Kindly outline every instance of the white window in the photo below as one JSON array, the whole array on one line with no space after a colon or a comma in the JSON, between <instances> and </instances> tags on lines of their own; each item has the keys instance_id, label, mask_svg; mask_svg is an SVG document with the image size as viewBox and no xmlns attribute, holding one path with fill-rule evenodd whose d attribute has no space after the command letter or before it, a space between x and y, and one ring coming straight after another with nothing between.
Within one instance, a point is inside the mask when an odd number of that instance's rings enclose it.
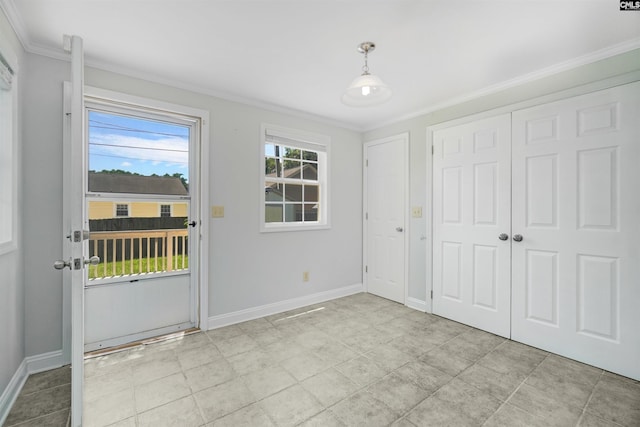
<instances>
[{"instance_id":1,"label":"white window","mask_svg":"<svg viewBox=\"0 0 640 427\"><path fill-rule=\"evenodd\" d=\"M170 217L172 216L171 211L171 205L169 204L161 204L160 207L160 217Z\"/></svg>"},{"instance_id":2,"label":"white window","mask_svg":"<svg viewBox=\"0 0 640 427\"><path fill-rule=\"evenodd\" d=\"M329 137L270 125L262 125L261 160L261 231L279 231L321 229L329 227L328 184L328 165Z\"/></svg>"},{"instance_id":3,"label":"white window","mask_svg":"<svg viewBox=\"0 0 640 427\"><path fill-rule=\"evenodd\" d=\"M117 205L116 203L116 217L128 217L129 215L129 205L127 204L122 204L118 203Z\"/></svg>"},{"instance_id":4,"label":"white window","mask_svg":"<svg viewBox=\"0 0 640 427\"><path fill-rule=\"evenodd\" d=\"M17 169L18 165L17 150L17 82L14 69L10 64L16 61L8 61L1 51L0 53L0 254L12 251L16 248L17 208Z\"/></svg>"}]
</instances>

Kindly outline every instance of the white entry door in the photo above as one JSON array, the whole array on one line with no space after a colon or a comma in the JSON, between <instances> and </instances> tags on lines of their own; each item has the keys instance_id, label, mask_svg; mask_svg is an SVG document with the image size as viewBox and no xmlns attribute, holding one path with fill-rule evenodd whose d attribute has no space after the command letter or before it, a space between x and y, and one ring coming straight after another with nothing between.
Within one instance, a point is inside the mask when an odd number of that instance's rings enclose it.
<instances>
[{"instance_id":1,"label":"white entry door","mask_svg":"<svg viewBox=\"0 0 640 427\"><path fill-rule=\"evenodd\" d=\"M86 289L85 350L90 351L198 327L200 230L199 209L199 158L201 125L204 121L197 111L158 102L91 88L86 93L86 115L88 163L85 173L88 183L84 194L90 231L89 254L100 256L100 263L89 268Z\"/></svg>"},{"instance_id":2,"label":"white entry door","mask_svg":"<svg viewBox=\"0 0 640 427\"><path fill-rule=\"evenodd\" d=\"M510 115L506 114L436 131L433 135L433 160L433 313L506 337L510 336L510 171Z\"/></svg>"},{"instance_id":3,"label":"white entry door","mask_svg":"<svg viewBox=\"0 0 640 427\"><path fill-rule=\"evenodd\" d=\"M64 84L64 111L65 115L63 161L63 181L63 259L55 261L54 268L63 270L63 286L65 310L67 316L63 328L63 351L65 359L70 359L72 368L71 377L71 413L70 426L75 427L82 426L83 410L82 402L84 378L84 287L87 276L87 237L84 220L85 216L84 205L77 201L82 199L85 181L83 173L85 159L84 134L84 69L83 40L76 36L64 36L64 49L71 53L71 81Z\"/></svg>"},{"instance_id":4,"label":"white entry door","mask_svg":"<svg viewBox=\"0 0 640 427\"><path fill-rule=\"evenodd\" d=\"M367 292L404 304L406 291L406 216L407 160L408 136L407 134L367 143L364 148L365 166L365 233L366 239L365 266L365 276Z\"/></svg>"},{"instance_id":5,"label":"white entry door","mask_svg":"<svg viewBox=\"0 0 640 427\"><path fill-rule=\"evenodd\" d=\"M513 115L513 239L513 295L512 338L516 340L640 380L640 225L640 82L512 113Z\"/></svg>"}]
</instances>

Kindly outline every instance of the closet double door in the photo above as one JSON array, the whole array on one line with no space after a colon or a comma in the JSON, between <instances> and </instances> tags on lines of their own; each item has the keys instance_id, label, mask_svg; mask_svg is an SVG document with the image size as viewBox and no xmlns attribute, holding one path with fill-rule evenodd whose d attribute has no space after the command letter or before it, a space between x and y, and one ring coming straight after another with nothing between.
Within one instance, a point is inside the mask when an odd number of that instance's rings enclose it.
<instances>
[{"instance_id":1,"label":"closet double door","mask_svg":"<svg viewBox=\"0 0 640 427\"><path fill-rule=\"evenodd\" d=\"M434 206L433 313L518 341L640 380L640 335L636 332L640 321L640 120L640 83L634 83L434 131L433 190Z\"/></svg>"}]
</instances>

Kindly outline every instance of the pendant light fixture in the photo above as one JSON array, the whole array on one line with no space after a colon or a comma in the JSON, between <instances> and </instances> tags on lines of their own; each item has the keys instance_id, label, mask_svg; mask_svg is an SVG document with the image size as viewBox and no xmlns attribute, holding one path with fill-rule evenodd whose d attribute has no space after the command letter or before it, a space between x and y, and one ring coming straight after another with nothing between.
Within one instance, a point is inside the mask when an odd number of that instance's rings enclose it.
<instances>
[{"instance_id":1,"label":"pendant light fixture","mask_svg":"<svg viewBox=\"0 0 640 427\"><path fill-rule=\"evenodd\" d=\"M375 43L367 41L360 44L357 49L360 53L364 54L364 65L362 68L363 74L356 78L346 90L342 96L341 100L345 105L357 107L364 107L377 105L385 102L390 99L392 92L390 88L378 77L369 73L368 60L368 53L375 49Z\"/></svg>"}]
</instances>

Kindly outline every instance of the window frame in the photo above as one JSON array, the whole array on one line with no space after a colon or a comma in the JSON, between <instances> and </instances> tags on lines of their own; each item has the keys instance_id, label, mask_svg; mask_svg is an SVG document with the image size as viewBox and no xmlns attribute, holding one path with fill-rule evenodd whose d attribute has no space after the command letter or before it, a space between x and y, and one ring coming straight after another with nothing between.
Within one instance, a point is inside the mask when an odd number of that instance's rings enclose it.
<instances>
[{"instance_id":1,"label":"window frame","mask_svg":"<svg viewBox=\"0 0 640 427\"><path fill-rule=\"evenodd\" d=\"M2 143L0 155L0 191L2 195L0 210L0 255L12 252L18 249L18 176L19 172L18 141L19 116L18 100L19 76L17 58L11 48L0 40L0 53L3 69L11 75L10 89L5 91L8 95L6 102L9 107L9 116L6 121L8 126L2 126L3 132L0 139L7 137L6 145ZM0 116L0 122L5 123L4 119Z\"/></svg>"},{"instance_id":2,"label":"window frame","mask_svg":"<svg viewBox=\"0 0 640 427\"><path fill-rule=\"evenodd\" d=\"M159 211L158 216L162 218L163 217L173 217L173 204L161 203L159 203L158 206ZM162 210L163 206L167 206L169 209L168 215L164 216L161 214L163 213Z\"/></svg>"},{"instance_id":3,"label":"window frame","mask_svg":"<svg viewBox=\"0 0 640 427\"><path fill-rule=\"evenodd\" d=\"M129 203L123 202L114 202L114 218L126 218L131 217L131 207ZM121 206L126 206L127 210L127 214L125 215L118 215L118 207Z\"/></svg>"},{"instance_id":4,"label":"window frame","mask_svg":"<svg viewBox=\"0 0 640 427\"><path fill-rule=\"evenodd\" d=\"M260 140L260 195L259 224L260 232L276 232L299 231L330 229L330 182L329 178L330 158L330 146L331 140L329 136L302 131L269 124L262 124ZM266 222L265 217L266 208L265 183L268 178L265 171L265 160L266 156L265 149L266 144L277 144L305 151L313 151L318 153L318 175L317 179L319 187L318 196L319 209L317 221L304 222L300 221L288 222Z\"/></svg>"}]
</instances>

